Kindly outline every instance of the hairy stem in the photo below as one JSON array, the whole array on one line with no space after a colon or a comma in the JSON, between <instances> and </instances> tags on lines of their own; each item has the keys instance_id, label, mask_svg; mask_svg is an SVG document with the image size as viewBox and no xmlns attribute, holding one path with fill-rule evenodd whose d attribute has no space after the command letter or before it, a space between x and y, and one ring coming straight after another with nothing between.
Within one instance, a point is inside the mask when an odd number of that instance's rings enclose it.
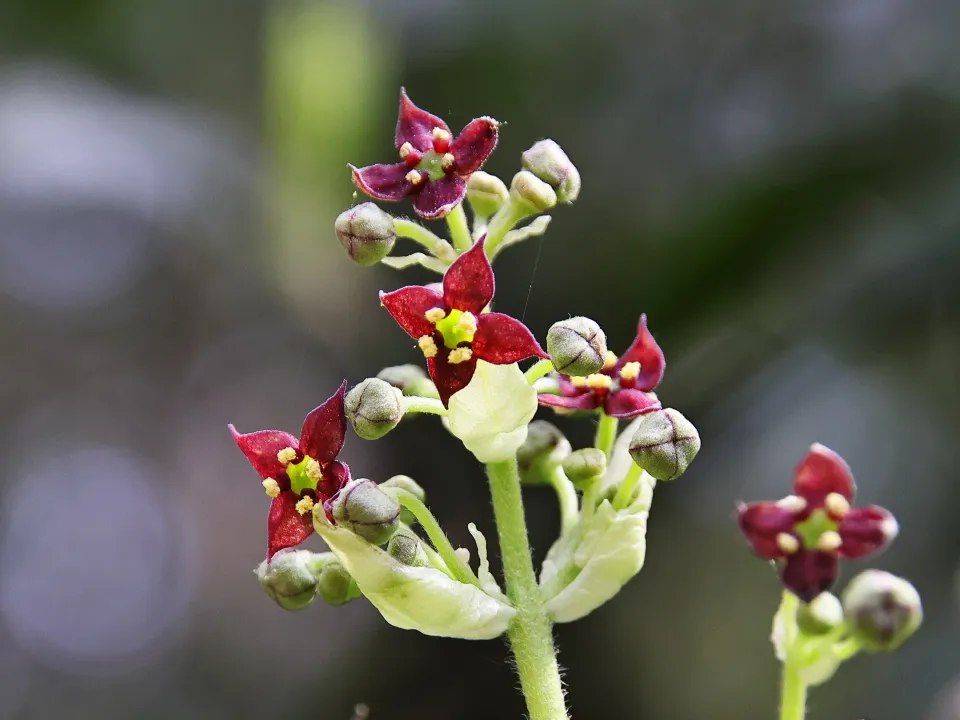
<instances>
[{"instance_id":1,"label":"hairy stem","mask_svg":"<svg viewBox=\"0 0 960 720\"><path fill-rule=\"evenodd\" d=\"M601 413L595 440L595 447L605 453L609 462L611 457L614 444L616 440L618 425L618 419Z\"/></svg>"},{"instance_id":2,"label":"hairy stem","mask_svg":"<svg viewBox=\"0 0 960 720\"><path fill-rule=\"evenodd\" d=\"M554 465L550 473L549 480L557 495L560 508L561 522L561 534L565 534L574 528L579 520L579 502L576 490L573 484L567 477L561 465Z\"/></svg>"},{"instance_id":3,"label":"hairy stem","mask_svg":"<svg viewBox=\"0 0 960 720\"><path fill-rule=\"evenodd\" d=\"M394 221L395 230L398 236L411 239L423 246L434 256L448 265L456 259L457 253L449 243L421 225L412 221L396 217Z\"/></svg>"},{"instance_id":4,"label":"hairy stem","mask_svg":"<svg viewBox=\"0 0 960 720\"><path fill-rule=\"evenodd\" d=\"M532 385L538 380L544 377L554 369L552 361L547 359L540 359L523 374L528 383Z\"/></svg>"},{"instance_id":5,"label":"hairy stem","mask_svg":"<svg viewBox=\"0 0 960 720\"><path fill-rule=\"evenodd\" d=\"M459 203L446 217L446 219L454 247L458 253L462 253L469 249L472 245L472 240L470 231L462 203Z\"/></svg>"},{"instance_id":6,"label":"hairy stem","mask_svg":"<svg viewBox=\"0 0 960 720\"><path fill-rule=\"evenodd\" d=\"M402 401L403 407L405 412L419 412L445 416L449 413L440 400L418 396L405 396Z\"/></svg>"}]
</instances>

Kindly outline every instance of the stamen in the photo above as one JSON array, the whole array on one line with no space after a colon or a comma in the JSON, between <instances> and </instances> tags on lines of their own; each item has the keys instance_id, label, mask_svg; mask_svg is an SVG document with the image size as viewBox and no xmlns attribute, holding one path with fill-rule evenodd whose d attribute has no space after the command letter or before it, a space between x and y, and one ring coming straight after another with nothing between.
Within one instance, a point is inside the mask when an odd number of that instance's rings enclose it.
<instances>
[{"instance_id":1,"label":"stamen","mask_svg":"<svg viewBox=\"0 0 960 720\"><path fill-rule=\"evenodd\" d=\"M436 356L438 351L437 346L433 338L427 334L418 339L418 345L426 358L432 358Z\"/></svg>"},{"instance_id":2,"label":"stamen","mask_svg":"<svg viewBox=\"0 0 960 720\"><path fill-rule=\"evenodd\" d=\"M296 503L295 508L300 515L304 515L312 511L315 506L315 502L308 496L303 497Z\"/></svg>"},{"instance_id":3,"label":"stamen","mask_svg":"<svg viewBox=\"0 0 960 720\"><path fill-rule=\"evenodd\" d=\"M826 552L832 552L837 550L842 544L842 537L835 531L826 531L820 535L817 541L817 549Z\"/></svg>"},{"instance_id":4,"label":"stamen","mask_svg":"<svg viewBox=\"0 0 960 720\"><path fill-rule=\"evenodd\" d=\"M318 461L312 458L308 458L305 464L305 473L310 479L319 483L322 478L322 472L321 467Z\"/></svg>"},{"instance_id":5,"label":"stamen","mask_svg":"<svg viewBox=\"0 0 960 720\"><path fill-rule=\"evenodd\" d=\"M438 322L446 317L446 311L442 308L437 307L427 310L424 315L424 316L427 321L435 325Z\"/></svg>"},{"instance_id":6,"label":"stamen","mask_svg":"<svg viewBox=\"0 0 960 720\"><path fill-rule=\"evenodd\" d=\"M424 180L420 172L416 170L412 170L404 177L408 182L413 185L419 185Z\"/></svg>"},{"instance_id":7,"label":"stamen","mask_svg":"<svg viewBox=\"0 0 960 720\"><path fill-rule=\"evenodd\" d=\"M438 127L434 127L432 132L433 134L433 148L436 153L441 154L446 153L448 148L449 148L451 137L450 133Z\"/></svg>"},{"instance_id":8,"label":"stamen","mask_svg":"<svg viewBox=\"0 0 960 720\"><path fill-rule=\"evenodd\" d=\"M281 489L277 481L272 478L263 479L262 485L265 491L266 495L272 498L276 498L281 493Z\"/></svg>"},{"instance_id":9,"label":"stamen","mask_svg":"<svg viewBox=\"0 0 960 720\"><path fill-rule=\"evenodd\" d=\"M277 454L277 458L280 463L285 466L296 459L297 455L297 450L291 447L281 449Z\"/></svg>"},{"instance_id":10,"label":"stamen","mask_svg":"<svg viewBox=\"0 0 960 720\"><path fill-rule=\"evenodd\" d=\"M456 160L455 156L451 153L445 153L441 159L441 166L444 171L448 172L452 170L455 166Z\"/></svg>"},{"instance_id":11,"label":"stamen","mask_svg":"<svg viewBox=\"0 0 960 720\"><path fill-rule=\"evenodd\" d=\"M571 383L575 388L579 389L583 389L587 388L587 378L580 376L573 376L569 378Z\"/></svg>"},{"instance_id":12,"label":"stamen","mask_svg":"<svg viewBox=\"0 0 960 720\"><path fill-rule=\"evenodd\" d=\"M786 555L791 555L797 552L800 547L799 541L794 536L787 533L779 533L776 537L777 548Z\"/></svg>"},{"instance_id":13,"label":"stamen","mask_svg":"<svg viewBox=\"0 0 960 720\"><path fill-rule=\"evenodd\" d=\"M472 350L467 347L459 347L449 352L448 361L451 364L458 364L469 361L472 357Z\"/></svg>"},{"instance_id":14,"label":"stamen","mask_svg":"<svg viewBox=\"0 0 960 720\"><path fill-rule=\"evenodd\" d=\"M613 352L608 350L607 352L603 369L610 369L616 364L618 360L618 356Z\"/></svg>"},{"instance_id":15,"label":"stamen","mask_svg":"<svg viewBox=\"0 0 960 720\"><path fill-rule=\"evenodd\" d=\"M635 381L638 377L640 373L641 365L639 362L629 362L624 365L619 374L621 379L627 381Z\"/></svg>"},{"instance_id":16,"label":"stamen","mask_svg":"<svg viewBox=\"0 0 960 720\"><path fill-rule=\"evenodd\" d=\"M807 506L807 502L804 498L794 495L789 495L776 502L776 505L793 513L799 513L804 511Z\"/></svg>"},{"instance_id":17,"label":"stamen","mask_svg":"<svg viewBox=\"0 0 960 720\"><path fill-rule=\"evenodd\" d=\"M586 386L595 391L609 390L613 384L613 379L606 375L599 373L595 373L585 377Z\"/></svg>"},{"instance_id":18,"label":"stamen","mask_svg":"<svg viewBox=\"0 0 960 720\"><path fill-rule=\"evenodd\" d=\"M449 141L451 137L450 133L446 131L439 127L434 127L432 131L433 136L435 140L444 141Z\"/></svg>"},{"instance_id":19,"label":"stamen","mask_svg":"<svg viewBox=\"0 0 960 720\"><path fill-rule=\"evenodd\" d=\"M476 333L478 324L476 316L469 312L464 312L459 319L455 327L471 337Z\"/></svg>"},{"instance_id":20,"label":"stamen","mask_svg":"<svg viewBox=\"0 0 960 720\"><path fill-rule=\"evenodd\" d=\"M414 150L413 145L409 142L403 143L399 149L399 154L400 158L405 160Z\"/></svg>"},{"instance_id":21,"label":"stamen","mask_svg":"<svg viewBox=\"0 0 960 720\"><path fill-rule=\"evenodd\" d=\"M465 563L469 563L470 559L470 553L469 549L462 547L455 549L454 554Z\"/></svg>"},{"instance_id":22,"label":"stamen","mask_svg":"<svg viewBox=\"0 0 960 720\"><path fill-rule=\"evenodd\" d=\"M827 495L824 500L824 506L829 515L836 519L841 519L850 511L850 504L844 496L835 492Z\"/></svg>"}]
</instances>

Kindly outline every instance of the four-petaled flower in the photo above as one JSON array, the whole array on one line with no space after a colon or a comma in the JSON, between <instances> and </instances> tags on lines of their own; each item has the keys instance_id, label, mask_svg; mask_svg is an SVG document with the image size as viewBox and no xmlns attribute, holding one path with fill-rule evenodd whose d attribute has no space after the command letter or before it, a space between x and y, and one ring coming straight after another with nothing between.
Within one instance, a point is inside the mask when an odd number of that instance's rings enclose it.
<instances>
[{"instance_id":1,"label":"four-petaled flower","mask_svg":"<svg viewBox=\"0 0 960 720\"><path fill-rule=\"evenodd\" d=\"M619 418L630 418L661 408L660 402L651 393L661 382L665 369L665 359L662 351L647 328L646 314L640 316L636 338L626 352L618 359L612 352L608 353L606 365L598 372L585 377L571 377L560 373L559 380L560 394L540 394L537 399L541 405L569 410L591 411L600 407L606 415Z\"/></svg>"},{"instance_id":2,"label":"four-petaled flower","mask_svg":"<svg viewBox=\"0 0 960 720\"><path fill-rule=\"evenodd\" d=\"M851 508L856 487L849 467L838 454L819 444L814 444L795 470L794 493L776 502L768 501L743 504L738 509L738 523L752 549L761 557L781 561L781 577L784 587L807 602L832 586L838 576L838 557L853 559L863 558L885 547L898 533L898 524L890 512L878 506Z\"/></svg>"},{"instance_id":3,"label":"four-petaled flower","mask_svg":"<svg viewBox=\"0 0 960 720\"><path fill-rule=\"evenodd\" d=\"M318 504L326 505L350 479L350 468L336 459L344 443L346 428L344 401L347 385L345 381L336 393L306 416L299 440L287 432L275 430L264 430L246 434L238 433L231 423L229 428L238 446L263 480L264 491L272 500L268 516L268 561L279 550L300 544L313 533L312 510Z\"/></svg>"},{"instance_id":4,"label":"four-petaled flower","mask_svg":"<svg viewBox=\"0 0 960 720\"><path fill-rule=\"evenodd\" d=\"M393 292L380 294L381 303L405 331L415 339L427 359L427 367L445 407L452 395L466 386L473 376L478 359L496 365L511 364L530 357L549 358L530 331L520 321L503 314L484 311L493 298L495 288L494 273L484 251L483 237L473 247L458 258L444 273L441 293L427 286L407 286Z\"/></svg>"},{"instance_id":5,"label":"four-petaled flower","mask_svg":"<svg viewBox=\"0 0 960 720\"><path fill-rule=\"evenodd\" d=\"M471 120L456 138L452 137L449 127L442 119L415 106L402 88L399 115L395 133L395 143L402 161L396 164L381 164L358 168L352 167L354 183L366 194L379 200L396 201L412 195L416 213L426 219L442 218L461 202L466 192L466 178L481 167L494 149L498 138L498 122L488 116Z\"/></svg>"}]
</instances>

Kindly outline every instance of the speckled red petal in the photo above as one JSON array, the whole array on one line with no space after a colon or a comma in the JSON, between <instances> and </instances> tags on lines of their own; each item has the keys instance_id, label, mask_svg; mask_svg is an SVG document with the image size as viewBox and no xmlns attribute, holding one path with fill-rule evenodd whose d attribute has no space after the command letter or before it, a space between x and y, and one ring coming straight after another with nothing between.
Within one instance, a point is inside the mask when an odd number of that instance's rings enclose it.
<instances>
[{"instance_id":1,"label":"speckled red petal","mask_svg":"<svg viewBox=\"0 0 960 720\"><path fill-rule=\"evenodd\" d=\"M425 314L428 310L439 307L445 309L443 298L435 291L423 286L408 286L389 293L380 292L380 300L381 304L404 330L412 337L417 339L425 335L432 335L436 327L425 318Z\"/></svg>"},{"instance_id":2,"label":"speckled red petal","mask_svg":"<svg viewBox=\"0 0 960 720\"><path fill-rule=\"evenodd\" d=\"M492 300L495 290L495 283L493 270L484 250L485 236L458 258L447 270L443 278L444 302L449 307L479 315Z\"/></svg>"},{"instance_id":3,"label":"speckled red petal","mask_svg":"<svg viewBox=\"0 0 960 720\"><path fill-rule=\"evenodd\" d=\"M855 492L854 480L850 468L840 455L819 443L815 443L796 468L794 479L794 493L807 501L809 510L822 507L825 497L832 493L838 493L849 501L853 499Z\"/></svg>"},{"instance_id":4,"label":"speckled red petal","mask_svg":"<svg viewBox=\"0 0 960 720\"><path fill-rule=\"evenodd\" d=\"M454 171L463 176L473 173L483 165L495 148L498 140L498 130L499 122L487 116L473 120L467 124L451 145L449 151L455 158Z\"/></svg>"},{"instance_id":5,"label":"speckled red petal","mask_svg":"<svg viewBox=\"0 0 960 720\"><path fill-rule=\"evenodd\" d=\"M509 364L532 357L549 358L528 328L517 319L499 313L486 313L478 316L477 324L478 328L472 344L474 356L492 364Z\"/></svg>"},{"instance_id":6,"label":"speckled red petal","mask_svg":"<svg viewBox=\"0 0 960 720\"><path fill-rule=\"evenodd\" d=\"M347 388L347 381L344 381L336 393L308 414L304 421L299 445L302 452L323 464L329 463L336 458L343 446L346 432L346 419L344 405L344 398Z\"/></svg>"},{"instance_id":7,"label":"speckled red petal","mask_svg":"<svg viewBox=\"0 0 960 720\"><path fill-rule=\"evenodd\" d=\"M276 480L280 485L282 489L289 487L289 480L286 474L285 465L278 460L277 455L281 450L291 447L295 449L299 446L298 440L291 434L276 430L266 430L245 434L239 433L231 423L228 427L236 443L261 478L271 478Z\"/></svg>"},{"instance_id":8,"label":"speckled red petal","mask_svg":"<svg viewBox=\"0 0 960 720\"><path fill-rule=\"evenodd\" d=\"M268 561L280 550L298 545L307 539L313 533L312 514L308 513L302 515L295 509L300 497L291 491L285 491L272 500L268 516L268 550L267 557Z\"/></svg>"},{"instance_id":9,"label":"speckled red petal","mask_svg":"<svg viewBox=\"0 0 960 720\"><path fill-rule=\"evenodd\" d=\"M395 134L395 146L399 149L404 143L408 142L418 151L425 153L433 149L433 128L439 128L449 134L450 130L446 123L440 118L418 107L411 101L404 88L401 89L398 118Z\"/></svg>"}]
</instances>

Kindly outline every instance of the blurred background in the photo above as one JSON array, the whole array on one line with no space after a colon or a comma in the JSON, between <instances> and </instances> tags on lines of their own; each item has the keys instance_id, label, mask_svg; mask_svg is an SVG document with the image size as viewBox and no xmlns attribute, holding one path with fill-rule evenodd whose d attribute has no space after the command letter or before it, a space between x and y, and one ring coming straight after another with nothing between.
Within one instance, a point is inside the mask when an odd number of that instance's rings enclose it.
<instances>
[{"instance_id":1,"label":"blurred background","mask_svg":"<svg viewBox=\"0 0 960 720\"><path fill-rule=\"evenodd\" d=\"M646 569L608 607L558 632L574 718L738 719L775 717L778 671L767 638L779 591L771 570L749 554L731 518L736 501L782 496L808 444L819 440L844 455L858 477L861 501L886 505L901 520L902 536L873 565L909 577L923 594L928 618L921 632L896 655L854 659L812 697L812 719L960 719L960 607L958 589L960 484L956 448L960 424L960 7L956 0L639 0L370 0L366 2L217 0L5 0L0 33L0 718L347 718L362 701L376 720L521 718L524 709L502 644L434 639L389 627L365 601L286 614L262 594L251 571L264 555L267 503L256 477L225 429L298 428L304 415L347 377L355 383L386 365L420 361L416 348L377 305L376 290L436 279L422 270L361 269L349 261L334 238L333 218L355 200L346 163L390 162L399 85L456 129L479 114L505 121L498 150L485 169L510 179L525 148L544 136L560 141L585 182L577 205L557 209L547 239L513 248L498 261L498 309L524 318L540 338L556 319L585 313L605 326L612 350L624 350L643 310L670 363L660 397L699 425L704 451L682 481L657 489ZM467 521L493 533L483 471L435 422L418 419L375 444L349 437L344 456L358 475L382 479L400 471L417 478L456 544L468 544ZM528 492L534 546L541 557L558 530L552 494ZM564 423L575 445L590 441L590 424Z\"/></svg>"}]
</instances>

